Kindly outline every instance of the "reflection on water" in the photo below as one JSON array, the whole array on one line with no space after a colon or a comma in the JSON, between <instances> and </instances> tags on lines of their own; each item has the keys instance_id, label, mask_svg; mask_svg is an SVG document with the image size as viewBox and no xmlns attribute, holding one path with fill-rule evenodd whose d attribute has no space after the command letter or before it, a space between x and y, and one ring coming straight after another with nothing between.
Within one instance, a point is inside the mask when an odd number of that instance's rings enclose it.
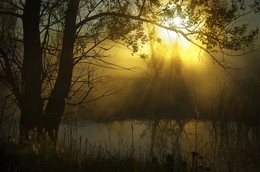
<instances>
[{"instance_id":1,"label":"reflection on water","mask_svg":"<svg viewBox=\"0 0 260 172\"><path fill-rule=\"evenodd\" d=\"M172 155L177 161L186 163L190 166L195 163L202 166L207 166L214 169L230 171L238 169L253 170L259 168L260 156L260 143L259 126L254 126L238 122L216 121L201 121L169 120L162 120L144 121L130 120L128 121L116 121L101 123L89 122L75 126L70 126L62 125L60 128L60 138L62 142L71 145L73 144L80 148L80 151L90 156L98 156L122 157L133 157L144 161L155 156L159 162L163 162L167 154Z\"/></svg>"}]
</instances>

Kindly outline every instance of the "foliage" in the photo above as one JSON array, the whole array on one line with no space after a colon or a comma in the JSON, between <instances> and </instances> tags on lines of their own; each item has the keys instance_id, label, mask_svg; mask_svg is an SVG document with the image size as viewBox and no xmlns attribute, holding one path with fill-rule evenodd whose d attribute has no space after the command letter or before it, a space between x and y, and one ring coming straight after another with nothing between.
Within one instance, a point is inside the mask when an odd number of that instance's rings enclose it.
<instances>
[{"instance_id":1,"label":"foliage","mask_svg":"<svg viewBox=\"0 0 260 172\"><path fill-rule=\"evenodd\" d=\"M152 39L159 40L156 35L150 35L146 33L146 23L175 32L207 53L220 65L226 69L226 64L213 53L217 52L226 55L231 55L230 50L245 53L245 49L251 46L259 30L250 28L248 24L236 23L239 19L252 12L259 13L259 2L255 1L249 5L242 0L223 1L219 0L206 1L202 0L183 1L175 0L162 1L158 0L125 0L121 1L113 0L109 1L69 0L64 1L54 0L27 0L23 1L13 0L2 0L0 11L1 23L0 40L0 52L1 74L4 81L12 93L16 103L21 111L21 129L25 129L25 133L37 126L49 130L49 134L58 129L66 103L76 105L95 100L90 98L90 92L95 90L95 82L101 82L102 77L94 75L96 66L123 69L104 60L109 55L105 53L119 43L128 47L136 54L141 46ZM172 20L178 16L183 20L180 25L176 25ZM146 58L145 54L140 57ZM104 93L101 97L109 94Z\"/></svg>"}]
</instances>

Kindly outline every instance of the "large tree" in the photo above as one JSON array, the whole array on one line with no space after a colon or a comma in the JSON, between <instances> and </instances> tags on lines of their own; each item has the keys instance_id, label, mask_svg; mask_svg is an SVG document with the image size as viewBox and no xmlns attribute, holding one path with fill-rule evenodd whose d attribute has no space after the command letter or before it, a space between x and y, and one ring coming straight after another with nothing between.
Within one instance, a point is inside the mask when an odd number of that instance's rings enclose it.
<instances>
[{"instance_id":1,"label":"large tree","mask_svg":"<svg viewBox=\"0 0 260 172\"><path fill-rule=\"evenodd\" d=\"M148 23L175 32L204 51L216 62L223 67L227 67L223 59L217 57L216 52L226 56L240 53L244 54L250 47L249 51L255 48L252 44L258 32L258 28L251 28L248 24L237 21L246 15L260 10L259 1L255 0L250 5L243 0L234 0L230 1L220 0L121 0L112 0L108 1L100 0L66 0L62 1L56 0L1 0L0 5L1 28L0 39L0 58L4 80L12 93L21 112L20 125L21 138L26 138L30 130L36 127L41 131L43 129L48 132L54 141L57 137L57 133L66 103L74 94L70 92L76 84L77 90L83 89L82 81L77 80L73 74L79 66L85 68L84 64L91 64L99 61L97 65L107 62L102 60L105 51L113 47L114 43L124 44L134 52L138 52L138 48L144 43L152 39L158 40L156 35L147 35L144 23ZM92 87L88 77L86 77L86 93L81 94L81 99L73 104L83 103ZM177 25L173 22L175 17L180 17L183 21ZM103 44L105 42L112 45Z\"/></svg>"}]
</instances>

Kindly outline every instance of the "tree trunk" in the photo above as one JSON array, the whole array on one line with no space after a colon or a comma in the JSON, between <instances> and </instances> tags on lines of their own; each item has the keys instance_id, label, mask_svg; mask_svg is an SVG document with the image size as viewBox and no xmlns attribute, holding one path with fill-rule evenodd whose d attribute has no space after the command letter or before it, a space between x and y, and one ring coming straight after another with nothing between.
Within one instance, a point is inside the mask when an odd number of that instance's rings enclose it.
<instances>
[{"instance_id":1,"label":"tree trunk","mask_svg":"<svg viewBox=\"0 0 260 172\"><path fill-rule=\"evenodd\" d=\"M23 23L24 45L24 56L22 72L23 85L22 92L22 97L21 102L19 102L21 109L20 128L20 132L21 140L27 137L29 130L33 129L36 126L40 126L40 119L43 113L43 107L41 97L41 80L42 60L42 56L40 38L39 22L40 14L40 10L41 0L26 0L25 5L23 17Z\"/></svg>"},{"instance_id":2,"label":"tree trunk","mask_svg":"<svg viewBox=\"0 0 260 172\"><path fill-rule=\"evenodd\" d=\"M57 137L57 133L65 106L65 100L69 93L72 79L73 67L73 55L74 45L76 33L76 20L79 4L79 0L70 0L68 6L66 13L65 20L65 25L63 37L62 51L61 52L59 68L57 79L46 108L44 116L45 126L46 131L48 131L53 141L56 141Z\"/></svg>"}]
</instances>

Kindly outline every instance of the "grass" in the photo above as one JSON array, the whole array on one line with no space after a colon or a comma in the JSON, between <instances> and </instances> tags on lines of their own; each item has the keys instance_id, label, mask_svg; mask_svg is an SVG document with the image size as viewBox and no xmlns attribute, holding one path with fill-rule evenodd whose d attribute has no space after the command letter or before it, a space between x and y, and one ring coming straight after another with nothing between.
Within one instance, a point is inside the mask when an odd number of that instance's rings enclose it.
<instances>
[{"instance_id":1,"label":"grass","mask_svg":"<svg viewBox=\"0 0 260 172\"><path fill-rule=\"evenodd\" d=\"M6 144L2 143L0 148L1 158L0 166L2 171L27 171L44 172L46 171L51 172L55 172L59 171L66 172L77 171L81 172L89 171L93 172L100 171L110 171L116 172L127 171L131 172L136 171L169 171L172 167L166 164L161 164L147 160L145 161L140 161L135 159L131 157L127 157L114 159L114 157L108 156L86 156L82 153L79 157L78 153L66 151L62 152L58 151L42 150L37 151L37 152L30 147L22 147L18 145L10 143Z\"/></svg>"},{"instance_id":2,"label":"grass","mask_svg":"<svg viewBox=\"0 0 260 172\"><path fill-rule=\"evenodd\" d=\"M186 123L171 122L166 120L156 123L149 123L151 132L155 133L154 137L156 149L163 149L165 146L165 138L169 138L173 135L173 146L172 144L173 152L170 154L159 154L163 157L154 157L149 151L149 144L146 150L134 150L131 144L122 149L110 148L106 145L91 143L86 139L85 142L83 139L75 140L75 136L66 134L67 137L61 137L62 139L57 142L56 147L46 136L41 140L37 139L32 133L30 143L26 146L22 146L16 143L15 140L2 138L0 141L0 165L1 171L34 171L38 172L47 171L61 171L65 172L76 171L88 171L92 172L101 171L127 171L131 172L138 171L180 171L178 172L194 171L198 172L202 171L241 172L251 172L258 171L260 167L259 164L260 157L259 146L259 126L254 126L241 122L241 123L229 121L203 121L208 127L203 130L209 130L212 135L209 143L215 151L214 156L214 162L207 168L209 157L199 154L206 150L202 146L207 143L202 143L198 144L198 150L187 154L185 156L181 155L181 151L183 144L180 137L185 137L185 127ZM190 141L194 141L193 136Z\"/></svg>"},{"instance_id":3,"label":"grass","mask_svg":"<svg viewBox=\"0 0 260 172\"><path fill-rule=\"evenodd\" d=\"M160 171L171 171L175 169L179 171L187 171L188 167L185 163L179 162L174 163L172 159L167 157L163 162L159 162L156 157L151 158L147 155L143 155L142 151L139 154L140 158L134 158L130 150L121 150L114 155L105 147L96 144L86 143L85 147L77 145L72 141L71 144L65 144L64 142L58 141L55 148L51 141L47 139L39 141L33 137L29 137L31 138L29 145L22 146L9 139L2 139L0 142L0 163L1 171L13 172L12 171L18 172L22 171L31 172L31 171L36 172L59 172L57 171L68 172L75 171L80 172L87 171L94 172L98 171L103 172L103 171L120 172L122 171L127 172L149 171L153 172Z\"/></svg>"}]
</instances>

